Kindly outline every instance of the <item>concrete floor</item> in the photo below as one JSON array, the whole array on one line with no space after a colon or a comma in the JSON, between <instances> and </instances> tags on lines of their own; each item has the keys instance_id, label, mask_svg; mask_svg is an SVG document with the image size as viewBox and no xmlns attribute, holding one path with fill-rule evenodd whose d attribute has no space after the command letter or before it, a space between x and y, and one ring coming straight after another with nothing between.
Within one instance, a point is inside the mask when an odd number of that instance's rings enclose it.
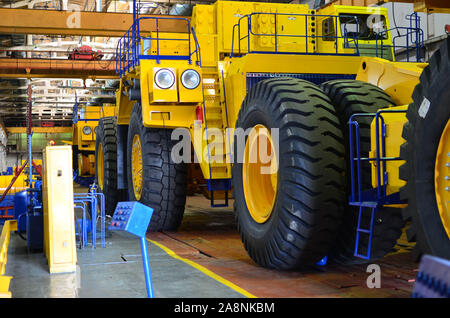
<instances>
[{"instance_id":1,"label":"concrete floor","mask_svg":"<svg viewBox=\"0 0 450 318\"><path fill-rule=\"evenodd\" d=\"M139 240L122 237L115 233L107 238L107 247L93 249L89 247L83 250L77 249L78 267L77 273L63 274L49 274L46 258L43 253L29 254L26 248L26 243L16 234L12 234L8 252L8 258L5 275L13 276L10 287L13 297L18 298L35 298L60 297L67 298L78 297L89 298L93 297L118 298L140 298L146 296L146 290ZM156 245L148 243L154 291L155 297L194 298L222 297L229 298L236 298L244 296L187 264L170 256Z\"/></svg>"},{"instance_id":2,"label":"concrete floor","mask_svg":"<svg viewBox=\"0 0 450 318\"><path fill-rule=\"evenodd\" d=\"M305 271L277 271L259 267L249 258L241 242L232 207L212 209L209 205L209 201L202 196L188 197L183 223L178 232L148 233L147 237L153 242L148 243L155 297L194 298L206 298L210 297L233 298L249 296L268 297L410 297L418 267L414 261L411 252L413 246L402 237L392 252L384 258L376 262L381 268L382 283L381 288L369 289L366 284L367 274L367 265L313 267ZM14 276L10 288L14 297L146 297L145 282L138 239L123 238L114 232L106 239L107 247L94 249L90 247L77 251L78 259L78 272L73 274L49 274L46 260L43 254L28 254L26 250L26 242L13 233L9 247L6 275ZM80 187L77 192L84 191Z\"/></svg>"}]
</instances>

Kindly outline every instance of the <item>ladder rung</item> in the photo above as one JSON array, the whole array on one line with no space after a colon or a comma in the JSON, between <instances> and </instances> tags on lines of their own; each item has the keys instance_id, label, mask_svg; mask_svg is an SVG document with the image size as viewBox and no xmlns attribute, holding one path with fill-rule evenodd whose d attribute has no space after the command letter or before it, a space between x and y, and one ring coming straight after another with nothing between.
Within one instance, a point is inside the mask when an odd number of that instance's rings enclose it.
<instances>
[{"instance_id":1,"label":"ladder rung","mask_svg":"<svg viewBox=\"0 0 450 318\"><path fill-rule=\"evenodd\" d=\"M365 233L370 234L371 231L369 230L361 229L357 229L358 232L362 232Z\"/></svg>"}]
</instances>

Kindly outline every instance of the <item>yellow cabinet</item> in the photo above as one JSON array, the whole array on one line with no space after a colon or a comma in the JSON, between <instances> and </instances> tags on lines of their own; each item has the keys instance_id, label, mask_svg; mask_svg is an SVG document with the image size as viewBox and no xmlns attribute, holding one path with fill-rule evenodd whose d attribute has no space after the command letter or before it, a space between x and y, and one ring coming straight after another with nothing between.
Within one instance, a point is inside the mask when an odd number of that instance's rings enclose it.
<instances>
[{"instance_id":1,"label":"yellow cabinet","mask_svg":"<svg viewBox=\"0 0 450 318\"><path fill-rule=\"evenodd\" d=\"M73 190L72 159L72 150L70 146L47 146L43 153L43 192L44 214L44 247L49 266L50 273L72 272L76 270L76 247L74 217Z\"/></svg>"}]
</instances>

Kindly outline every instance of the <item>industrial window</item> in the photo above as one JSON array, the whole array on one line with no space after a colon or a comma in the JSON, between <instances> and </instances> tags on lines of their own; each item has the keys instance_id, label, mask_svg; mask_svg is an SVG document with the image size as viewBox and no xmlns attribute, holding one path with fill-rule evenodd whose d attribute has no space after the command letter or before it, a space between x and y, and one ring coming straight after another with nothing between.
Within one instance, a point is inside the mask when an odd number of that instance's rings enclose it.
<instances>
[{"instance_id":1,"label":"industrial window","mask_svg":"<svg viewBox=\"0 0 450 318\"><path fill-rule=\"evenodd\" d=\"M384 16L375 14L371 15L367 14L352 14L350 17L349 14L340 14L340 18L339 18L341 30L341 34L344 36L346 35L351 38L355 38L357 37L361 40L377 40L377 34L379 40L388 38L386 30L386 21Z\"/></svg>"}]
</instances>

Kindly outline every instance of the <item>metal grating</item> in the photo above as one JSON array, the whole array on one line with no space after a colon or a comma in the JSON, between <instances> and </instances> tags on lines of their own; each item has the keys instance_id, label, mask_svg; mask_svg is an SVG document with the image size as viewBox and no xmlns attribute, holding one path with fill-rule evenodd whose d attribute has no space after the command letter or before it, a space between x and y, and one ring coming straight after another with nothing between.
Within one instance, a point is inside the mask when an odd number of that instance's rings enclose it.
<instances>
[{"instance_id":1,"label":"metal grating","mask_svg":"<svg viewBox=\"0 0 450 318\"><path fill-rule=\"evenodd\" d=\"M342 79L355 79L357 74L315 74L309 73L311 74L305 73L300 74L288 73L247 73L247 91L254 85L260 81L266 79L271 78L284 77L288 77L301 79L309 81L317 85L319 85L324 82L331 80Z\"/></svg>"}]
</instances>

